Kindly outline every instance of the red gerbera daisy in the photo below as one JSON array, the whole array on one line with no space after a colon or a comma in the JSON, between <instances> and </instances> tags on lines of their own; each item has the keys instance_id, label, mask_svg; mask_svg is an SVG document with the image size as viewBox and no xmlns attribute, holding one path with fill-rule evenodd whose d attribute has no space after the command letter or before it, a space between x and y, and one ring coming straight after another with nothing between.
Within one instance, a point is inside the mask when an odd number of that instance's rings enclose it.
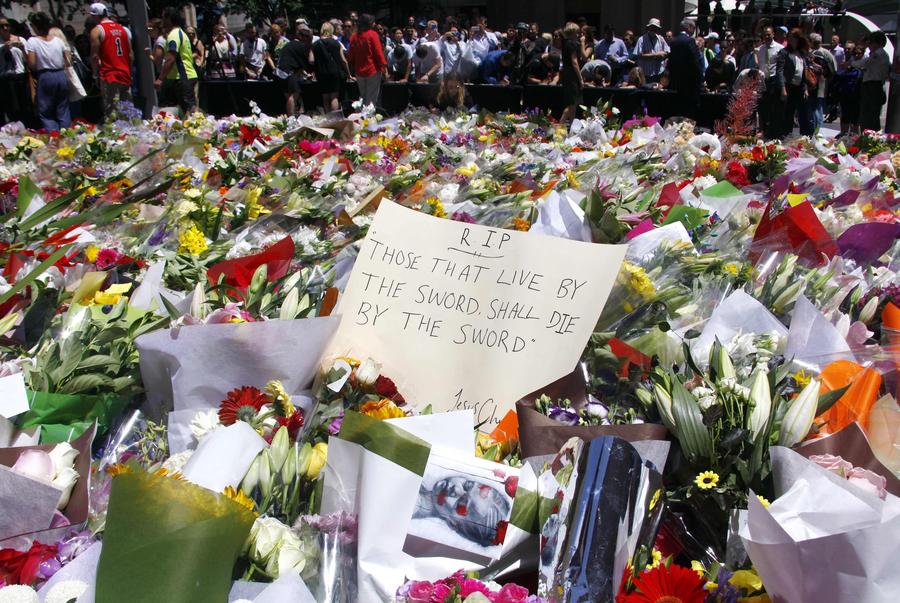
<instances>
[{"instance_id":1,"label":"red gerbera daisy","mask_svg":"<svg viewBox=\"0 0 900 603\"><path fill-rule=\"evenodd\" d=\"M704 579L700 577L696 571L673 564L667 567L664 563L657 567L640 573L633 581L634 591L629 593L620 593L616 599L616 603L703 603L708 593L704 588Z\"/></svg>"},{"instance_id":2,"label":"red gerbera daisy","mask_svg":"<svg viewBox=\"0 0 900 603\"><path fill-rule=\"evenodd\" d=\"M269 401L264 393L255 387L244 386L233 390L228 393L226 399L221 402L218 415L221 423L227 426L233 424L240 419L251 424L261 407Z\"/></svg>"}]
</instances>

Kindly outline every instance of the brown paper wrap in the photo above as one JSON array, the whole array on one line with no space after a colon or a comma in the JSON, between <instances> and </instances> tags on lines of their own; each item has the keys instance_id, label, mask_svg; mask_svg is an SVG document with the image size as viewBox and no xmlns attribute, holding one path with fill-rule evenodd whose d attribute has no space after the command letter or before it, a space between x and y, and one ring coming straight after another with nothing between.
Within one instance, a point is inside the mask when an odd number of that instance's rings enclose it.
<instances>
[{"instance_id":1,"label":"brown paper wrap","mask_svg":"<svg viewBox=\"0 0 900 603\"><path fill-rule=\"evenodd\" d=\"M875 457L864 433L858 423L852 423L840 431L834 434L814 440L794 450L806 458L815 455L829 454L841 457L855 466L864 468L886 478L886 490L896 496L900 496L900 480Z\"/></svg>"},{"instance_id":2,"label":"brown paper wrap","mask_svg":"<svg viewBox=\"0 0 900 603\"><path fill-rule=\"evenodd\" d=\"M516 407L518 416L520 445L523 458L557 453L566 441L573 437L578 437L586 441L603 436L615 436L630 442L645 440L667 440L667 430L664 425L656 424L607 425L601 426L572 426L562 424L548 417L537 410L535 404L542 394L554 399L569 399L575 408L583 408L587 405L586 384L579 366L573 372L529 394L518 401Z\"/></svg>"}]
</instances>

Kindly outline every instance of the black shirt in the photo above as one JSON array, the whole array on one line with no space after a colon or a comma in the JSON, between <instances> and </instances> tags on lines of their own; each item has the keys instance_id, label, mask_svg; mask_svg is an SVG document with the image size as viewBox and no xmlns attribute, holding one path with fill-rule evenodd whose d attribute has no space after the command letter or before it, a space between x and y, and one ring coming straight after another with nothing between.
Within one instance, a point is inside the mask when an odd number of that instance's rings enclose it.
<instances>
[{"instance_id":1,"label":"black shirt","mask_svg":"<svg viewBox=\"0 0 900 603\"><path fill-rule=\"evenodd\" d=\"M345 75L343 64L340 57L341 49L342 48L340 42L333 38L321 38L313 44L313 52L316 72L318 77L335 78L339 78Z\"/></svg>"},{"instance_id":2,"label":"black shirt","mask_svg":"<svg viewBox=\"0 0 900 603\"><path fill-rule=\"evenodd\" d=\"M278 68L288 73L293 73L299 70L312 71L312 66L309 61L309 46L298 40L291 40L281 51L279 59Z\"/></svg>"}]
</instances>

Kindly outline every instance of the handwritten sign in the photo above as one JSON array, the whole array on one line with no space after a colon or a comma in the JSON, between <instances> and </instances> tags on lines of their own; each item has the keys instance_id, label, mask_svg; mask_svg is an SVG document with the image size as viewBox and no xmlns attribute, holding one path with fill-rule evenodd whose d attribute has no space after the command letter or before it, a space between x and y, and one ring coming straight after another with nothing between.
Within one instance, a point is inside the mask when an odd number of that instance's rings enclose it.
<instances>
[{"instance_id":1,"label":"handwritten sign","mask_svg":"<svg viewBox=\"0 0 900 603\"><path fill-rule=\"evenodd\" d=\"M383 372L394 379L407 400L421 408L430 403L436 411L473 409L476 421L489 431L522 396L570 372L577 363L610 292L627 246L599 245L439 219L384 201L380 206L363 244L338 309L343 318L332 348L333 354L372 358L383 364Z\"/></svg>"}]
</instances>

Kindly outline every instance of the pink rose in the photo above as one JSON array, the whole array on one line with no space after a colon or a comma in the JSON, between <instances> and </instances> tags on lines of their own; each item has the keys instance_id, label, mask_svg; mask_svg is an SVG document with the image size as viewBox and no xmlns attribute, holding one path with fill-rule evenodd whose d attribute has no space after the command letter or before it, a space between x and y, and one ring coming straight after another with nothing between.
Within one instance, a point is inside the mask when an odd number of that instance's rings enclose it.
<instances>
[{"instance_id":1,"label":"pink rose","mask_svg":"<svg viewBox=\"0 0 900 603\"><path fill-rule=\"evenodd\" d=\"M498 603L523 603L529 596L529 592L527 588L514 584L510 583L503 586L499 592Z\"/></svg>"},{"instance_id":2,"label":"pink rose","mask_svg":"<svg viewBox=\"0 0 900 603\"><path fill-rule=\"evenodd\" d=\"M429 581L416 581L411 583L407 596L408 603L431 603L434 586Z\"/></svg>"},{"instance_id":3,"label":"pink rose","mask_svg":"<svg viewBox=\"0 0 900 603\"><path fill-rule=\"evenodd\" d=\"M809 460L827 470L841 477L846 478L849 471L853 469L852 464L838 456L827 454L822 455L813 455L809 457Z\"/></svg>"},{"instance_id":4,"label":"pink rose","mask_svg":"<svg viewBox=\"0 0 900 603\"><path fill-rule=\"evenodd\" d=\"M860 488L877 496L883 500L886 498L886 479L885 477L863 468L858 467L854 467L847 473L847 480Z\"/></svg>"},{"instance_id":5,"label":"pink rose","mask_svg":"<svg viewBox=\"0 0 900 603\"><path fill-rule=\"evenodd\" d=\"M55 476L55 472L52 459L48 453L40 450L26 450L20 454L17 460L11 469L16 472L39 481L50 483Z\"/></svg>"}]
</instances>

